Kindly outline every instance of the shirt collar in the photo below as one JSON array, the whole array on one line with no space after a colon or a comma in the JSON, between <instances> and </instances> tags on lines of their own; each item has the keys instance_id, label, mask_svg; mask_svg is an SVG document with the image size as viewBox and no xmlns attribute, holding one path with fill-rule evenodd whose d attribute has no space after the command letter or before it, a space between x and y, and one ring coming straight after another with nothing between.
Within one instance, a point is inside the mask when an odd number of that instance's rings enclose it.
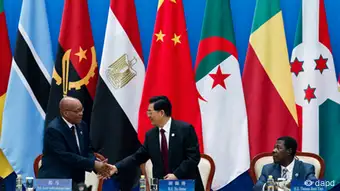
<instances>
[{"instance_id":1,"label":"shirt collar","mask_svg":"<svg viewBox=\"0 0 340 191\"><path fill-rule=\"evenodd\" d=\"M62 118L68 126L70 128L72 128L74 125L70 123L63 117Z\"/></svg>"},{"instance_id":2,"label":"shirt collar","mask_svg":"<svg viewBox=\"0 0 340 191\"><path fill-rule=\"evenodd\" d=\"M171 116L169 119L163 127L163 129L166 131L164 132L168 132L169 134L171 125L171 119L172 121ZM160 126L159 129L161 129Z\"/></svg>"},{"instance_id":3,"label":"shirt collar","mask_svg":"<svg viewBox=\"0 0 340 191\"><path fill-rule=\"evenodd\" d=\"M292 161L287 167L281 166L281 169L285 168L289 171L287 172L292 172L295 164L295 160L292 160Z\"/></svg>"}]
</instances>

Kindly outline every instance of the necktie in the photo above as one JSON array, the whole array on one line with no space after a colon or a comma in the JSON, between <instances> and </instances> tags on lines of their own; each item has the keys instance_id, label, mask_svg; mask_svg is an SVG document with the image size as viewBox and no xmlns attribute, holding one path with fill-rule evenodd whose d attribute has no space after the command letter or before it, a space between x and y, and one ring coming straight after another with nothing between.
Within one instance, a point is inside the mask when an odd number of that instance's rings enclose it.
<instances>
[{"instance_id":1,"label":"necktie","mask_svg":"<svg viewBox=\"0 0 340 191\"><path fill-rule=\"evenodd\" d=\"M168 155L167 140L166 141L165 130L163 129L160 130L161 134L161 151L163 162L165 174L168 174L169 172Z\"/></svg>"},{"instance_id":2,"label":"necktie","mask_svg":"<svg viewBox=\"0 0 340 191\"><path fill-rule=\"evenodd\" d=\"M287 176L288 169L287 168L283 168L282 173L282 178L285 178L287 181L288 178L288 174Z\"/></svg>"},{"instance_id":3,"label":"necktie","mask_svg":"<svg viewBox=\"0 0 340 191\"><path fill-rule=\"evenodd\" d=\"M79 150L80 155L81 153L80 147L79 140L77 132L76 126L72 126L72 130L75 136L78 150Z\"/></svg>"}]
</instances>

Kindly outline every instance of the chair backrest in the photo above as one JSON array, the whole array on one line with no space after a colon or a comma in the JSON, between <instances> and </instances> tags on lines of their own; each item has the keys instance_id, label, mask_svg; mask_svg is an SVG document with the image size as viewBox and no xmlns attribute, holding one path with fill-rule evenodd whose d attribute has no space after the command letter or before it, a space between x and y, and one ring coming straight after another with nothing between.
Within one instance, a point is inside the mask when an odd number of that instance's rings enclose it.
<instances>
[{"instance_id":1,"label":"chair backrest","mask_svg":"<svg viewBox=\"0 0 340 191\"><path fill-rule=\"evenodd\" d=\"M213 160L210 156L205 154L201 154L201 158L199 163L198 166L201 178L205 191L210 191L215 171L215 164Z\"/></svg>"},{"instance_id":2,"label":"chair backrest","mask_svg":"<svg viewBox=\"0 0 340 191\"><path fill-rule=\"evenodd\" d=\"M261 153L257 155L252 159L250 167L250 171L251 177L254 183L256 183L258 179L261 174L263 166L267 164L273 163L272 152L264 152L266 153ZM308 163L314 165L315 169L315 174L316 178L321 179L324 177L325 165L324 161L320 156L313 153L301 152L296 152L296 157L300 160L306 163Z\"/></svg>"},{"instance_id":3,"label":"chair backrest","mask_svg":"<svg viewBox=\"0 0 340 191\"><path fill-rule=\"evenodd\" d=\"M213 160L210 156L205 154L201 154L201 158L199 163L198 166L201 177L205 191L210 191L211 186L215 171L215 165ZM143 175L144 174L145 176L147 181L147 185L149 185L148 180L151 178L153 178L152 165L152 164L151 160L148 160L145 164L141 165L141 170Z\"/></svg>"},{"instance_id":4,"label":"chair backrest","mask_svg":"<svg viewBox=\"0 0 340 191\"><path fill-rule=\"evenodd\" d=\"M95 191L95 190L100 191L102 191L103 180L98 179L97 175L93 172L86 172L85 177L85 182L86 186L92 186L92 190ZM42 154L38 155L34 161L34 172L36 177L37 177L40 166L41 168L42 162ZM94 153L96 158L102 161L103 160L105 160L105 157L104 157L98 153Z\"/></svg>"}]
</instances>

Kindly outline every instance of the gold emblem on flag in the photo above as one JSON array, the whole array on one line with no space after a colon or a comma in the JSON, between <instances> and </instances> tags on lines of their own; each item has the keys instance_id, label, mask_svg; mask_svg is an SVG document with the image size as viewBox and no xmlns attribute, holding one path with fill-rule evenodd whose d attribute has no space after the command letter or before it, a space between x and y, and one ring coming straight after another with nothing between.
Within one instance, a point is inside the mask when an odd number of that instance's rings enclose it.
<instances>
[{"instance_id":1,"label":"gold emblem on flag","mask_svg":"<svg viewBox=\"0 0 340 191\"><path fill-rule=\"evenodd\" d=\"M124 87L127 84L137 75L137 73L132 67L137 61L137 60L134 56L132 60L128 60L128 54L124 54L109 66L106 72L107 77L114 88L117 89Z\"/></svg>"},{"instance_id":2,"label":"gold emblem on flag","mask_svg":"<svg viewBox=\"0 0 340 191\"><path fill-rule=\"evenodd\" d=\"M80 90L83 85L87 85L89 82L91 78L95 76L95 70L97 67L96 54L95 49L92 45L91 49L92 59L91 67L85 77L77 81L70 82L69 79L69 69L70 61L71 49L69 49L65 52L63 56L61 65L62 71L62 76L59 75L55 69L54 67L53 71L52 78L56 80L56 84L59 85L63 84L63 95L66 96L69 90L73 89L78 90Z\"/></svg>"}]
</instances>

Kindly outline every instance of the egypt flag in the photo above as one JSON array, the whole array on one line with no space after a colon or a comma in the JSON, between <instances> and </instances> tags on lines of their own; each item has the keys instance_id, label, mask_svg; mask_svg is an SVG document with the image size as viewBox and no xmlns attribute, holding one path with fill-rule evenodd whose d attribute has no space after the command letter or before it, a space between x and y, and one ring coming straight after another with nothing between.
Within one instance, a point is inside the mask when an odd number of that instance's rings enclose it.
<instances>
[{"instance_id":1,"label":"egypt flag","mask_svg":"<svg viewBox=\"0 0 340 191\"><path fill-rule=\"evenodd\" d=\"M9 77L12 57L11 52L9 39L8 37L6 21L4 9L4 5L3 0L0 0L0 43L1 41L0 48L0 138L1 140L2 120L3 110L5 102L7 88ZM2 149L0 149L0 167L1 165L0 173L0 177L4 178L6 177L13 171L11 166L2 151Z\"/></svg>"},{"instance_id":2,"label":"egypt flag","mask_svg":"<svg viewBox=\"0 0 340 191\"><path fill-rule=\"evenodd\" d=\"M242 79L243 83L248 119L250 150L251 158L262 152L272 151L274 145L277 139L281 136L292 136L298 140L298 125L293 86L291 76L283 22L282 13L280 6L280 0L257 0L249 44L247 52L243 75Z\"/></svg>"},{"instance_id":3,"label":"egypt flag","mask_svg":"<svg viewBox=\"0 0 340 191\"><path fill-rule=\"evenodd\" d=\"M230 4L230 0L207 0L202 32L196 62L196 85L201 97L199 102L202 118L202 127L205 153L212 157L215 163L216 169L212 189L216 190L224 187L240 175L248 170L250 162L248 136L248 128L246 110L239 65L234 35Z\"/></svg>"},{"instance_id":4,"label":"egypt flag","mask_svg":"<svg viewBox=\"0 0 340 191\"><path fill-rule=\"evenodd\" d=\"M294 85L296 103L301 109L299 118L302 122L302 151L320 154L325 161L326 165L325 180L335 180L338 184L340 180L340 163L339 165L340 151L337 145L340 145L340 141L339 137L340 133L340 94L337 88L337 81L334 62L331 47L324 3L324 0L303 0L301 13L298 24L295 39L295 46L292 53L291 64L291 69Z\"/></svg>"},{"instance_id":5,"label":"egypt flag","mask_svg":"<svg viewBox=\"0 0 340 191\"><path fill-rule=\"evenodd\" d=\"M199 143L200 151L203 151L203 146L200 111L199 107L197 90L195 84L191 58L190 53L187 31L182 0L159 0L158 4L158 8L151 47L149 61L147 69L139 115L138 128L138 138L143 144L145 136L145 133L152 128L150 121L146 113L149 103L149 99L154 96L162 95L167 96L172 104L172 117L177 120L181 120L186 122L192 124L195 129Z\"/></svg>"},{"instance_id":6,"label":"egypt flag","mask_svg":"<svg viewBox=\"0 0 340 191\"><path fill-rule=\"evenodd\" d=\"M51 88L46 119L46 125L57 116L59 116L59 101L65 96L69 96L77 98L80 100L84 108L83 119L88 125L90 122L91 113L98 75L98 71L96 55L89 17L87 0L65 0L61 26L59 38L59 42L54 70L53 71Z\"/></svg>"},{"instance_id":7,"label":"egypt flag","mask_svg":"<svg viewBox=\"0 0 340 191\"><path fill-rule=\"evenodd\" d=\"M95 149L100 152L106 157L108 157L109 163L113 164L134 153L140 146L137 136L138 114L141 98L145 74L145 69L142 57L142 51L136 14L136 10L134 0L111 0L108 17L102 57L99 74L99 79L93 107L91 123L91 132L92 143ZM133 183L137 181L138 176L132 176L138 174L138 169L134 168L129 172L120 172L118 179L122 190L130 190Z\"/></svg>"},{"instance_id":8,"label":"egypt flag","mask_svg":"<svg viewBox=\"0 0 340 191\"><path fill-rule=\"evenodd\" d=\"M16 173L20 174L24 177L29 176L34 177L33 166L34 161L37 156L42 153L43 144L42 144L46 112L53 67L54 63L53 60L50 36L46 9L44 0L24 0L22 5L20 18L18 28L16 46L12 63L2 123L2 134L0 146Z\"/></svg>"}]
</instances>

